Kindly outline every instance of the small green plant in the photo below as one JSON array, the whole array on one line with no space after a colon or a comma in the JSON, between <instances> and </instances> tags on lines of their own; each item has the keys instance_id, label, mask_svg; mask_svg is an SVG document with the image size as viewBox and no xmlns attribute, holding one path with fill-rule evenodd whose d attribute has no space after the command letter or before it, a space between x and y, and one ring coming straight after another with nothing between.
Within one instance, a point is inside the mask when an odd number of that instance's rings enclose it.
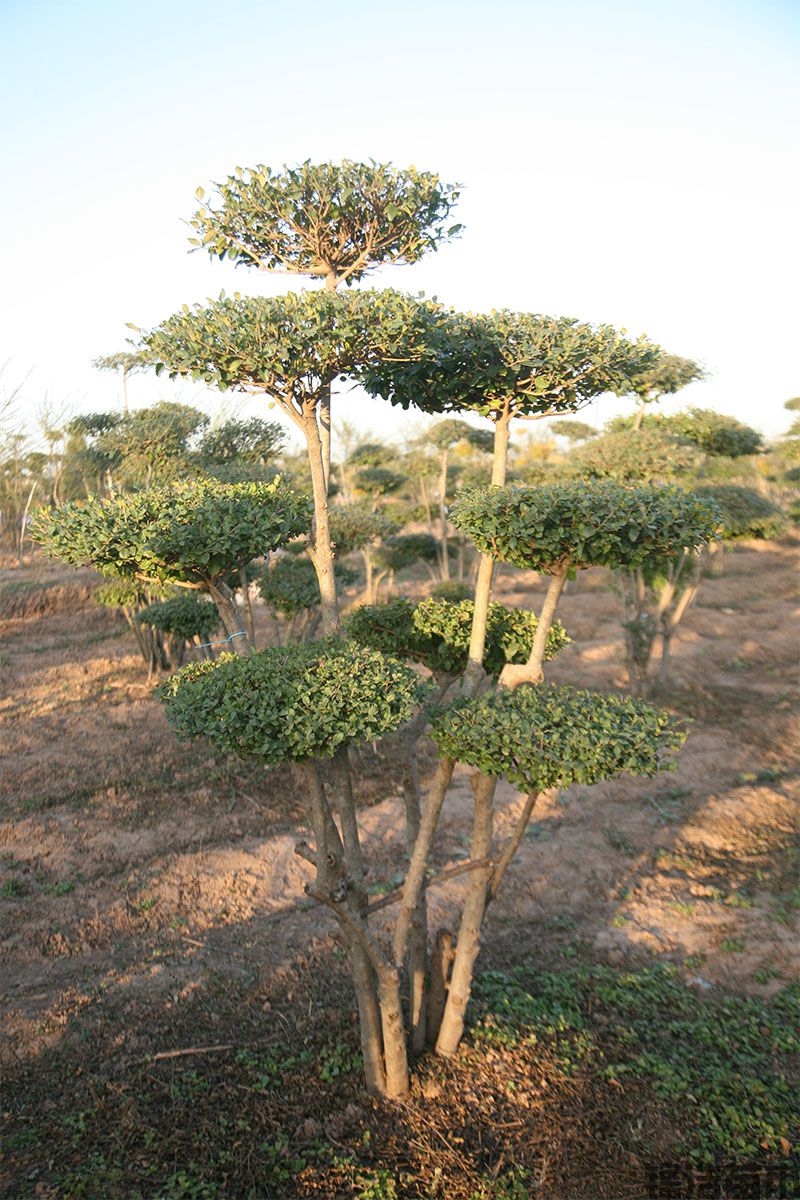
<instances>
[{"instance_id":1,"label":"small green plant","mask_svg":"<svg viewBox=\"0 0 800 1200\"><path fill-rule=\"evenodd\" d=\"M342 1041L338 1041L328 1045L321 1050L319 1057L319 1071L320 1079L326 1083L331 1083L337 1078L360 1068L363 1064L361 1057Z\"/></svg>"},{"instance_id":2,"label":"small green plant","mask_svg":"<svg viewBox=\"0 0 800 1200\"><path fill-rule=\"evenodd\" d=\"M727 953L743 953L746 949L745 944L741 939L734 937L730 937L722 940L719 947L720 951Z\"/></svg>"}]
</instances>

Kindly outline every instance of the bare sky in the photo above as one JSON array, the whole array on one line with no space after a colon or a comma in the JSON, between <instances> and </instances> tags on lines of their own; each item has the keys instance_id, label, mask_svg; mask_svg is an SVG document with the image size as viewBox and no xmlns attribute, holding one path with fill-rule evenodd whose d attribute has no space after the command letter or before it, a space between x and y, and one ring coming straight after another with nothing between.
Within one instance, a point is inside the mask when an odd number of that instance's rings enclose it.
<instances>
[{"instance_id":1,"label":"bare sky","mask_svg":"<svg viewBox=\"0 0 800 1200\"><path fill-rule=\"evenodd\" d=\"M734 414L774 436L789 424L782 401L800 392L798 303L800 155L800 0L483 0L408 0L400 5L371 0L264 0L110 3L105 0L0 0L0 100L3 110L3 282L0 307L2 382L8 387L34 368L23 393L31 414L46 391L57 406L107 410L120 402L115 380L92 371L91 358L123 346L128 322L153 325L181 305L229 290L276 293L298 285L185 253L195 188L242 166L369 157L434 170L464 185L461 239L413 268L387 269L371 282L430 294L461 308L511 307L613 323L705 363L710 375L669 405L698 404ZM355 393L339 401L339 415L386 434L396 420L389 409ZM169 384L149 378L131 384L137 405L173 393ZM220 399L184 386L181 396L214 411ZM609 401L594 418L602 420L615 409Z\"/></svg>"}]
</instances>

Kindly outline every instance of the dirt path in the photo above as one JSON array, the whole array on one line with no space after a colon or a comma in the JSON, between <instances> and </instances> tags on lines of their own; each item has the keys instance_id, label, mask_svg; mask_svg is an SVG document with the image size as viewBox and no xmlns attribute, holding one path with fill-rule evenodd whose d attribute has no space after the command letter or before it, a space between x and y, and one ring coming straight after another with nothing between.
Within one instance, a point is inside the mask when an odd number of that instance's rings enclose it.
<instances>
[{"instance_id":1,"label":"dirt path","mask_svg":"<svg viewBox=\"0 0 800 1200\"><path fill-rule=\"evenodd\" d=\"M176 1003L220 973L254 980L270 976L302 949L330 941L329 919L304 901L302 888L311 871L292 851L303 829L302 798L289 772L268 773L219 759L210 750L176 744L147 685L125 630L109 613L90 608L3 620L0 768L6 818L0 826L2 1001L9 1050L23 1058L59 1042L67 1025L80 1028L82 1010L110 990L134 1012L154 1001ZM698 987L725 986L766 995L793 973L797 778L792 708L796 693L797 605L794 545L762 544L727 556L725 576L707 580L674 648L675 682L668 704L695 719L676 773L544 796L489 922L484 960L507 960L512 948L541 959L686 960ZM565 596L561 617L575 642L549 671L554 680L604 688L625 686L616 598L593 571ZM391 746L355 755L372 887L388 886L402 843L402 810ZM468 772L459 771L445 810L436 853L440 866L466 858L470 811ZM502 575L498 598L535 607L540 588L534 576ZM431 895L431 926L447 922L463 883L456 879ZM510 823L521 800L504 784L498 791L498 830ZM130 1022L125 1048L147 1047L147 1026Z\"/></svg>"}]
</instances>

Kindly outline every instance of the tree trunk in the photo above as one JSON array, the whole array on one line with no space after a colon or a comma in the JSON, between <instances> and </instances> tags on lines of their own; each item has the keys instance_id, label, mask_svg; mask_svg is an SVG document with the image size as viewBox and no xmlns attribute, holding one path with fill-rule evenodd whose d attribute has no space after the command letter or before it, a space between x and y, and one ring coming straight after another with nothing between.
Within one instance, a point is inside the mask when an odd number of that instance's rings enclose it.
<instances>
[{"instance_id":1,"label":"tree trunk","mask_svg":"<svg viewBox=\"0 0 800 1200\"><path fill-rule=\"evenodd\" d=\"M411 918L408 945L408 977L411 1042L413 1050L418 1054L424 1049L426 1038L425 980L427 965L427 905L424 879L418 901ZM424 715L409 722L403 734L406 745L405 767L403 781L406 821L406 838L408 851L411 856L419 834L421 818L421 797L416 745L425 721Z\"/></svg>"},{"instance_id":2,"label":"tree trunk","mask_svg":"<svg viewBox=\"0 0 800 1200\"><path fill-rule=\"evenodd\" d=\"M347 924L342 927L347 946L359 1013L359 1025L366 1083L371 1095L386 1096L387 1090L382 1048L381 1023L373 967L365 950L354 935L352 928ZM328 809L322 783L319 764L311 759L301 764L308 788L315 841L315 854L318 890L325 897L330 898L333 892L336 852L342 853L342 846ZM344 864L338 863L339 872ZM360 882L363 889L363 877Z\"/></svg>"},{"instance_id":3,"label":"tree trunk","mask_svg":"<svg viewBox=\"0 0 800 1200\"><path fill-rule=\"evenodd\" d=\"M436 1043L436 1054L450 1056L455 1053L463 1033L475 962L479 953L481 928L492 868L490 864L471 872L459 929L457 945L450 978L446 1004ZM488 858L492 851L493 803L496 780L479 774L473 781L474 808L471 856L473 860Z\"/></svg>"},{"instance_id":4,"label":"tree trunk","mask_svg":"<svg viewBox=\"0 0 800 1200\"><path fill-rule=\"evenodd\" d=\"M230 640L229 644L232 651L240 656L248 656L251 652L251 648L245 631L241 629L241 621L236 608L233 591L221 580L209 584L209 593L216 606L226 634Z\"/></svg>"},{"instance_id":5,"label":"tree trunk","mask_svg":"<svg viewBox=\"0 0 800 1200\"><path fill-rule=\"evenodd\" d=\"M426 1038L429 1045L435 1045L441 1025L446 1002L450 971L454 955L452 931L443 928L438 931L431 962L430 983L427 1000L426 1027Z\"/></svg>"},{"instance_id":6,"label":"tree trunk","mask_svg":"<svg viewBox=\"0 0 800 1200\"><path fill-rule=\"evenodd\" d=\"M494 558L490 555L480 555L474 598L474 609L468 660L464 678L464 689L467 695L474 695L484 676L483 662L488 614L494 570ZM510 406L508 402L495 424L493 459L491 486L503 486L506 480L510 423L511 419Z\"/></svg>"},{"instance_id":7,"label":"tree trunk","mask_svg":"<svg viewBox=\"0 0 800 1200\"><path fill-rule=\"evenodd\" d=\"M241 589L245 607L248 639L253 650L255 650L255 637L254 618L250 588L247 576L246 568L241 568L240 573L240 577Z\"/></svg>"},{"instance_id":8,"label":"tree trunk","mask_svg":"<svg viewBox=\"0 0 800 1200\"><path fill-rule=\"evenodd\" d=\"M322 632L327 636L338 631L340 622L334 572L334 557L331 543L327 492L319 428L315 411L311 408L304 413L302 427L305 435L312 482L315 515L312 536L312 543L309 547L309 553L316 571L321 597Z\"/></svg>"},{"instance_id":9,"label":"tree trunk","mask_svg":"<svg viewBox=\"0 0 800 1200\"><path fill-rule=\"evenodd\" d=\"M440 451L439 496L440 535L441 559L441 575L442 581L448 581L450 577L449 568L448 525L446 502L448 452L446 447Z\"/></svg>"}]
</instances>

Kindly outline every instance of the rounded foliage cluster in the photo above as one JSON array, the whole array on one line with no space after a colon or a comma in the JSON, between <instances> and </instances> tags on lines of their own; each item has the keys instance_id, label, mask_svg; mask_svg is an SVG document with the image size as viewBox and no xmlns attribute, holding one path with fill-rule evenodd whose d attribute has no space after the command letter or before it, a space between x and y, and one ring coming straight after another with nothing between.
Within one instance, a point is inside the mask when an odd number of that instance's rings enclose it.
<instances>
[{"instance_id":1,"label":"rounded foliage cluster","mask_svg":"<svg viewBox=\"0 0 800 1200\"><path fill-rule=\"evenodd\" d=\"M257 577L260 594L268 608L290 619L300 613L317 607L321 601L318 579L313 565L308 557L287 554L280 557L269 567L262 570ZM358 574L342 564L335 563L335 578L338 591L356 581Z\"/></svg>"},{"instance_id":2,"label":"rounded foliage cluster","mask_svg":"<svg viewBox=\"0 0 800 1200\"><path fill-rule=\"evenodd\" d=\"M734 540L742 538L767 539L779 537L786 531L788 522L782 510L765 496L749 487L733 484L716 484L697 487L698 495L710 498L716 503L721 513L722 525L722 536L724 540Z\"/></svg>"},{"instance_id":3,"label":"rounded foliage cluster","mask_svg":"<svg viewBox=\"0 0 800 1200\"><path fill-rule=\"evenodd\" d=\"M367 503L357 501L332 507L329 514L331 537L337 555L343 556L396 533L399 525L389 514L375 509Z\"/></svg>"},{"instance_id":4,"label":"rounded foliage cluster","mask_svg":"<svg viewBox=\"0 0 800 1200\"><path fill-rule=\"evenodd\" d=\"M93 564L102 570L160 580L205 583L238 568L307 530L310 522L310 503L277 479L267 483L227 484L213 480L186 483L83 503L74 503L53 511L43 511L34 522L33 536L51 554L73 565Z\"/></svg>"},{"instance_id":5,"label":"rounded foliage cluster","mask_svg":"<svg viewBox=\"0 0 800 1200\"><path fill-rule=\"evenodd\" d=\"M653 559L669 559L682 550L697 548L716 536L721 516L713 501L672 487L626 488L608 480L592 483L568 482L535 487L509 487L474 490L461 494L450 509L453 523L473 540L480 551L517 566L552 574L564 568L599 566L633 568Z\"/></svg>"},{"instance_id":6,"label":"rounded foliage cluster","mask_svg":"<svg viewBox=\"0 0 800 1200\"><path fill-rule=\"evenodd\" d=\"M432 562L436 561L438 548L436 540L431 534L424 532L390 536L377 548L374 557L376 565L391 571L399 571L412 565L418 561Z\"/></svg>"},{"instance_id":7,"label":"rounded foliage cluster","mask_svg":"<svg viewBox=\"0 0 800 1200\"><path fill-rule=\"evenodd\" d=\"M685 411L663 418L664 425L672 432L711 455L719 455L733 458L758 454L764 449L763 436L756 430L731 416L706 409L692 408Z\"/></svg>"},{"instance_id":8,"label":"rounded foliage cluster","mask_svg":"<svg viewBox=\"0 0 800 1200\"><path fill-rule=\"evenodd\" d=\"M527 793L576 784L594 784L625 772L638 776L651 776L671 765L665 757L678 749L685 739L685 731L667 711L657 710L632 697L598 693L551 685L524 685L512 690L500 689L475 700L463 700L435 715L431 735L443 756L465 762L494 777L502 777Z\"/></svg>"},{"instance_id":9,"label":"rounded foliage cluster","mask_svg":"<svg viewBox=\"0 0 800 1200\"><path fill-rule=\"evenodd\" d=\"M702 464L703 456L700 450L662 429L648 425L638 430L624 429L613 431L587 441L571 453L565 467L570 476L581 478L608 479L621 483L649 483L670 480L696 472Z\"/></svg>"},{"instance_id":10,"label":"rounded foliage cluster","mask_svg":"<svg viewBox=\"0 0 800 1200\"><path fill-rule=\"evenodd\" d=\"M146 591L141 582L131 578L120 576L112 579L95 590L92 597L96 603L106 608L135 608L146 602Z\"/></svg>"},{"instance_id":11,"label":"rounded foliage cluster","mask_svg":"<svg viewBox=\"0 0 800 1200\"><path fill-rule=\"evenodd\" d=\"M346 620L347 634L358 642L392 655L420 663L436 674L457 675L464 671L467 665L474 607L472 599L455 603L442 599L427 598L418 603L402 598L388 603L355 609ZM483 666L489 674L498 675L507 662L520 663L527 661L538 623L537 617L529 610L510 608L498 603L489 605ZM569 640L562 625L555 621L547 639L546 658L551 660Z\"/></svg>"},{"instance_id":12,"label":"rounded foliage cluster","mask_svg":"<svg viewBox=\"0 0 800 1200\"><path fill-rule=\"evenodd\" d=\"M188 640L196 636L203 638L208 637L217 632L221 623L217 608L210 600L192 595L175 595L163 601L157 601L147 606L137 617L138 622L157 628L165 633Z\"/></svg>"},{"instance_id":13,"label":"rounded foliage cluster","mask_svg":"<svg viewBox=\"0 0 800 1200\"><path fill-rule=\"evenodd\" d=\"M256 757L270 765L330 756L347 743L370 741L392 731L411 716L424 686L412 669L373 650L338 638L330 638L311 643L273 647L246 657L223 655L215 661L194 662L171 677L158 690L168 721L179 738L209 737L221 751Z\"/></svg>"}]
</instances>

